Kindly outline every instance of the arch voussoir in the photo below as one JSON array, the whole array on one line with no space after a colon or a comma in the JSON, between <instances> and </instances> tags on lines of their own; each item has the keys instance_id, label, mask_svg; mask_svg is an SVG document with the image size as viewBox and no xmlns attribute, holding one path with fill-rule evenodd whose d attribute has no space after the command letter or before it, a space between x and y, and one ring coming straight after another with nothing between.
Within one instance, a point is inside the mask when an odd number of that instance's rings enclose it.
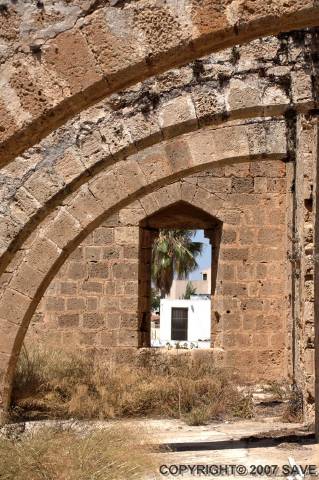
<instances>
[{"instance_id":1,"label":"arch voussoir","mask_svg":"<svg viewBox=\"0 0 319 480\"><path fill-rule=\"evenodd\" d=\"M193 1L182 4L177 8L174 2L158 2L154 0L130 2L122 7L108 5L101 8L99 3L88 9L77 7L67 19L64 28L54 23L48 28L27 28L22 13L13 4L10 11L21 25L13 37L12 44L3 60L0 100L1 116L4 120L0 133L0 153L3 161L7 161L38 142L51 131L62 125L69 118L111 93L130 84L134 84L157 73L182 64L214 51L266 35L317 25L319 21L319 8L314 0L303 2L271 2L247 7L246 2L240 4L216 0L201 2ZM38 15L35 6L27 17L30 22ZM42 58L40 63L37 54Z\"/></svg>"},{"instance_id":2,"label":"arch voussoir","mask_svg":"<svg viewBox=\"0 0 319 480\"><path fill-rule=\"evenodd\" d=\"M78 192L72 194L40 224L24 247L22 259L9 280L0 302L0 318L6 319L5 328L10 330L11 341L8 350L12 347L5 367L6 373L2 386L3 408L8 409L10 397L9 393L16 359L26 330L36 307L50 281L68 255L72 252L79 242L107 216L139 198L147 197L141 204L146 212L150 212L152 208L163 208L175 201L189 196L195 204L200 206L212 201L218 211L216 195L201 190L199 195L194 184L185 182L169 185L190 173L203 170L209 167L261 159L283 159L287 152L284 121L262 120L256 130L256 123L234 123L218 130L211 128L204 129L192 134L186 134L181 138L170 140L157 146L147 148L139 158L135 154L127 160L122 160L91 178L79 188ZM182 161L177 162L171 152L176 150L183 141ZM209 137L211 142L209 149L203 147ZM275 140L265 140L267 134L274 136ZM256 141L256 135L260 137L260 142ZM148 198L152 199L147 207ZM189 187L185 189L187 183Z\"/></svg>"}]
</instances>

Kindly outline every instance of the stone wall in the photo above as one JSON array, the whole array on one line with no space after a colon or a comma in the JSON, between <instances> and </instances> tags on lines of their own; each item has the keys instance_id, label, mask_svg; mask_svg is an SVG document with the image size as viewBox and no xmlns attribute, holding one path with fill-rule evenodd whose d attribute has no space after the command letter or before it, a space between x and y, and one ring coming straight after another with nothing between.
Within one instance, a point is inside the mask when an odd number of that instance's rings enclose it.
<instances>
[{"instance_id":1,"label":"stone wall","mask_svg":"<svg viewBox=\"0 0 319 480\"><path fill-rule=\"evenodd\" d=\"M212 343L216 350L218 360L239 374L241 378L249 381L285 377L288 372L287 349L288 318L290 314L288 301L289 287L286 283L287 241L287 194L286 163L278 161L271 162L247 163L215 169L186 178L184 182L197 188L192 204L202 206L208 192L214 194L214 200L206 204L205 210L223 222L217 270L217 279L213 311L214 322ZM32 320L26 340L33 343L36 338L40 344L61 345L65 348L93 348L97 350L119 347L139 346L141 322L139 316L138 298L139 246L139 223L146 218L141 202L135 202L106 221L88 236L65 263L51 284ZM179 198L169 200L173 205ZM247 364L253 367L249 370L245 369ZM194 229L198 225L194 217ZM270 367L265 370L265 363Z\"/></svg>"},{"instance_id":2,"label":"stone wall","mask_svg":"<svg viewBox=\"0 0 319 480\"><path fill-rule=\"evenodd\" d=\"M294 341L296 354L295 376L298 385L304 396L306 413L313 413L315 394L315 349L314 300L314 219L315 203L314 199L315 165L314 159L317 154L317 120L301 114L296 119L296 126L297 138L295 183L296 187L295 198L296 219L292 263L295 282L295 307L294 311L295 323Z\"/></svg>"},{"instance_id":3,"label":"stone wall","mask_svg":"<svg viewBox=\"0 0 319 480\"><path fill-rule=\"evenodd\" d=\"M138 240L138 226L127 225L125 218L126 208L94 230L76 250L62 267L49 288L32 320L28 337L31 343L37 338L43 343L54 345L61 345L65 348L103 348L119 345L121 331L121 343L130 345L132 341L125 333L127 327L137 330L136 320L137 304Z\"/></svg>"},{"instance_id":4,"label":"stone wall","mask_svg":"<svg viewBox=\"0 0 319 480\"><path fill-rule=\"evenodd\" d=\"M318 24L319 10L315 1L301 2L282 2L278 0L266 4L260 1L241 4L216 0L203 1L193 0L183 3L155 1L83 0L76 3L63 0L57 3L53 0L37 1L2 1L0 10L1 26L0 59L3 73L0 88L0 109L2 121L0 127L0 155L4 164L29 147L35 145L49 132L64 124L68 118L93 104L99 99L129 84L135 84L145 78L222 48L265 35Z\"/></svg>"},{"instance_id":5,"label":"stone wall","mask_svg":"<svg viewBox=\"0 0 319 480\"><path fill-rule=\"evenodd\" d=\"M224 235L221 244L213 320L214 326L216 358L233 368L243 369L247 380L290 375L304 392L306 400L313 402L313 357L312 186L315 182L311 175L317 156L316 109L318 102L316 28L257 40L200 58L199 52L192 53L193 62L139 83L132 81L124 91L118 92L119 83L113 84L115 94L104 99L109 83L100 90L85 85L81 91L72 91L60 77L69 74L73 82L75 73L60 64L55 86L64 95L48 106L45 99L54 97L53 90L35 89L48 75L47 55L51 47L70 39L69 32L45 41L45 52L33 51L32 66L17 46L18 62L10 65L2 82L0 107L5 122L0 128L5 159L0 178L1 213L0 248L1 258L0 277L0 409L7 409L10 401L10 389L17 359L31 318L41 298L46 296L33 319L29 342L34 342L35 335L59 345L79 345L86 349L106 350L115 346L138 346L140 341L140 311L136 301L136 276L140 275L137 258L137 237L125 246L123 242L145 217L179 200L207 211L222 222ZM74 58L80 76L91 70L77 45ZM103 258L108 245L120 255L117 259ZM97 245L107 230L114 240L109 244ZM230 173L230 164L250 161L250 166L235 167ZM29 75L37 82L28 84L22 80ZM13 92L21 87L23 94L20 99ZM164 71L170 66L168 61L158 67ZM250 377L247 373L247 365L255 367ZM131 292L124 282L135 282ZM95 248L99 258L95 260L90 257ZM170 56L173 66L178 67L177 60ZM62 290L63 283L75 291ZM139 71L138 78L150 75ZM16 127L24 132L19 138ZM214 174L206 173L215 165ZM64 92L72 103L65 102ZM92 14L85 10L84 17Z\"/></svg>"}]
</instances>

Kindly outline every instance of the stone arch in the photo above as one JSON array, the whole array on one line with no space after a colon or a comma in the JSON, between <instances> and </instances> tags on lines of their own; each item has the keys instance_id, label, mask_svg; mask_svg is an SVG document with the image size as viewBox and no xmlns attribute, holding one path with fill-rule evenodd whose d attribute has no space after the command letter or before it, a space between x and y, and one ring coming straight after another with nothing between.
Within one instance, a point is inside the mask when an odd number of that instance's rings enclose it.
<instances>
[{"instance_id":1,"label":"stone arch","mask_svg":"<svg viewBox=\"0 0 319 480\"><path fill-rule=\"evenodd\" d=\"M118 120L111 116L97 126L93 133L87 134L78 146L72 136L72 124L67 128L67 132L62 132L62 140L68 133L73 141L71 148L68 142L62 154L54 164L46 160L46 152L36 164L40 148L30 154L30 159L18 158L9 167L5 167L2 172L8 183L15 182L16 172L21 170L22 176L17 188L13 186L14 195L10 194L2 199L3 213L0 217L2 226L0 236L0 273L2 273L21 244L39 222L47 216L55 205L86 182L88 177L93 176L121 159L138 152L164 139L168 141L185 133L198 130L207 124L216 129L225 123L224 115L230 120L239 121L243 118L256 118L256 127L261 117L272 116L279 119L291 105L289 98L276 89L271 93L276 96L271 101L268 95L255 96L256 92L266 90L258 81L253 88L250 84L248 95L240 105L229 106L221 105L214 114L209 114L209 106L198 108L189 93L170 100L155 111L150 118L139 113L135 116ZM309 97L305 101L298 104L298 108L303 109L306 103L310 109ZM232 88L226 88L222 95L232 95ZM58 140L54 137L57 151L61 149ZM102 138L107 139L109 143L105 143ZM176 117L175 111L180 112ZM281 125L284 129L284 120ZM235 91L239 88L237 83Z\"/></svg>"},{"instance_id":2,"label":"stone arch","mask_svg":"<svg viewBox=\"0 0 319 480\"><path fill-rule=\"evenodd\" d=\"M285 127L280 121L275 123L265 120L256 124L250 123L224 125L220 130L203 129L194 135L186 135L176 140L166 142L147 149L142 153L121 161L90 179L51 213L37 228L8 270L8 280L1 300L0 314L4 343L1 347L1 362L3 374L2 403L5 409L9 404L11 383L17 357L30 319L47 286L59 267L75 247L101 220L126 204L190 173L202 170L211 165L248 161L283 159L286 155ZM273 128L269 130L270 123Z\"/></svg>"},{"instance_id":3,"label":"stone arch","mask_svg":"<svg viewBox=\"0 0 319 480\"><path fill-rule=\"evenodd\" d=\"M183 88L165 93L166 89L156 96L156 103L149 102L160 78L152 79L149 83L138 86L134 93L139 99L133 110L128 107L132 93L124 92L87 110L51 135L35 148L29 150L2 169L1 185L0 242L0 273L4 272L16 253L37 225L60 203L71 193L75 191L91 177L125 157L166 139L174 138L186 132L194 131L207 125L213 125L217 128L227 120L249 119L257 124L259 117L274 117L279 119L284 114L289 138L295 134L291 111L296 115L300 115L314 106L311 76L304 71L304 60L280 61L284 69L278 68L278 74L271 69L264 72L269 64L269 53L273 61L284 48L291 53L298 47L301 37L303 44L302 51L305 58L310 56L309 46L315 33L303 31L299 35L291 33L280 38L270 37L263 39L266 47L252 71L247 72L246 65L257 45L249 44L245 53L245 47L236 47L237 55L243 56L242 65L234 67L232 51L223 52L223 64L218 56L211 56L196 62L205 73L202 77L195 76L192 65L182 68L188 79L187 83L183 82ZM219 76L220 68L223 73L221 82ZM206 83L207 72L209 79L214 78ZM231 72L237 72L234 79ZM282 70L286 73L283 79Z\"/></svg>"},{"instance_id":4,"label":"stone arch","mask_svg":"<svg viewBox=\"0 0 319 480\"><path fill-rule=\"evenodd\" d=\"M91 134L87 141L87 157L81 158L67 149L61 160L53 167L49 164L48 168L44 165L37 169L31 168L25 176L26 178L14 193L13 198L10 196L7 203L3 202L4 215L1 220L3 225L1 231L2 237L1 248L2 252L0 273L5 272L8 265L13 259L17 251L36 227L48 216L58 203L62 204L70 194L74 194L79 191L89 178L98 175L100 171L110 168L131 153L136 154L139 150L143 156L143 151L147 152L147 145L153 133L147 134L141 146L141 150L135 149L135 143L130 138L124 146L120 143L114 151L105 157L105 149L102 141L94 141L92 146ZM259 148L263 149L269 129L277 132L271 136L275 142L277 136L279 142L283 142L284 131L286 127L285 122L279 117L278 122L273 120L265 122L261 119L253 120L248 128L251 132L251 139L256 134L261 134L263 144ZM191 109L189 121L184 118L180 124L177 120L175 127L175 137L171 134L166 141L167 147L174 155L174 148L179 149L179 145L172 139L177 138L182 128L199 131L201 126L193 118ZM227 122L211 127L211 132L216 138L216 142L222 144L222 138L227 129ZM246 121L235 121L238 140L240 136L239 130ZM152 142L161 141L162 135L153 137ZM105 131L111 135L112 128L108 125L109 130ZM178 161L183 161L182 156ZM221 145L221 151L225 147ZM10 175L7 182L11 180ZM246 113L251 112L250 108ZM230 127L234 124L230 123Z\"/></svg>"},{"instance_id":5,"label":"stone arch","mask_svg":"<svg viewBox=\"0 0 319 480\"><path fill-rule=\"evenodd\" d=\"M208 236L220 250L219 273L216 279L217 295L213 302L213 338L216 358L242 381L267 381L287 376L290 372L289 337L291 330L289 296L292 290L289 285L285 286L289 268L285 260L290 227L285 223L285 212L288 207L290 195L286 190L289 185L289 165L275 161L264 163L243 163L210 169L204 173L197 173L147 195L120 210L119 215L115 215L103 222L79 246L51 286L35 315L28 333L28 345L36 339L45 345L52 344L58 347L92 349L102 354L110 348L147 346L141 342L140 321L145 311L143 332L148 333L149 297L140 281L148 281L147 267L150 263L148 240L156 228L164 225L161 218L166 211L165 225L174 228L181 223L181 214L184 226L209 228ZM212 228L212 217L223 220L223 234L220 242L215 236L217 230ZM209 215L206 224L196 222L204 210ZM138 254L138 226L143 229L140 233L143 255ZM200 210L186 217L184 213L191 205ZM184 206L176 212L176 204L182 201ZM254 366L248 372L245 367L248 361ZM151 216L157 221L150 223L146 220ZM140 271L137 280L138 266L147 272ZM263 369L265 364L272 365L268 370ZM114 257L113 251L122 252ZM145 227L146 239L142 236ZM138 284L141 288L137 295Z\"/></svg>"},{"instance_id":6,"label":"stone arch","mask_svg":"<svg viewBox=\"0 0 319 480\"><path fill-rule=\"evenodd\" d=\"M103 6L77 7L67 12L64 20L48 27L19 35L17 25L25 26L21 11L14 6L3 13L4 31L10 40L4 60L1 88L1 112L4 122L1 128L1 157L5 160L13 157L38 141L50 131L55 129L73 115L110 93L174 66L179 65L213 51L268 34L317 25L319 17L318 5L312 0L305 3L283 4L277 2L265 5L259 4L226 2L221 5L219 1L187 2L176 7L175 3L146 0L142 2L130 2L124 5ZM38 15L35 7L28 17L28 23ZM22 27L21 32L30 30ZM157 28L160 21L161 29Z\"/></svg>"}]
</instances>

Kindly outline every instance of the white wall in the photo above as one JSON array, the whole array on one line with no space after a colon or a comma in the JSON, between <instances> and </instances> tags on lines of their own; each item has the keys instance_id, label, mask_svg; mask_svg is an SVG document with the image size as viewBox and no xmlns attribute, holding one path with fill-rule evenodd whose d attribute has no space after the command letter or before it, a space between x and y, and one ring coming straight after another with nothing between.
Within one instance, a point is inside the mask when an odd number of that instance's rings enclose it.
<instances>
[{"instance_id":1,"label":"white wall","mask_svg":"<svg viewBox=\"0 0 319 480\"><path fill-rule=\"evenodd\" d=\"M211 301L208 299L174 300L166 299L162 299L160 305L160 339L162 343L171 342L171 313L172 307L177 308L188 308L188 342L198 342L198 340L206 340L210 339L211 329Z\"/></svg>"},{"instance_id":2,"label":"white wall","mask_svg":"<svg viewBox=\"0 0 319 480\"><path fill-rule=\"evenodd\" d=\"M196 294L211 294L211 268L204 270L200 274L207 273L207 280L191 280L192 286L196 288ZM172 300L175 299L181 299L185 292L187 284L190 280L182 280L174 279L171 288L169 295L167 295L167 298Z\"/></svg>"}]
</instances>

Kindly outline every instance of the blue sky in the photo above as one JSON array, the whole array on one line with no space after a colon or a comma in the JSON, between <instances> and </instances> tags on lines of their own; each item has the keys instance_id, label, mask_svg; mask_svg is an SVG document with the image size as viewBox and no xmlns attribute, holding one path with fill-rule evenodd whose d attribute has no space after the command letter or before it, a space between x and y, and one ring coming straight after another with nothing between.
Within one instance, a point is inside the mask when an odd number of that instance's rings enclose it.
<instances>
[{"instance_id":1,"label":"blue sky","mask_svg":"<svg viewBox=\"0 0 319 480\"><path fill-rule=\"evenodd\" d=\"M199 268L191 274L190 275L190 280L200 280L201 278L200 272L204 269L209 268L211 265L211 250L210 246L209 241L208 239L204 237L204 231L202 230L197 230L193 240L196 241L202 242L204 245L202 254L198 260L199 266Z\"/></svg>"}]
</instances>

